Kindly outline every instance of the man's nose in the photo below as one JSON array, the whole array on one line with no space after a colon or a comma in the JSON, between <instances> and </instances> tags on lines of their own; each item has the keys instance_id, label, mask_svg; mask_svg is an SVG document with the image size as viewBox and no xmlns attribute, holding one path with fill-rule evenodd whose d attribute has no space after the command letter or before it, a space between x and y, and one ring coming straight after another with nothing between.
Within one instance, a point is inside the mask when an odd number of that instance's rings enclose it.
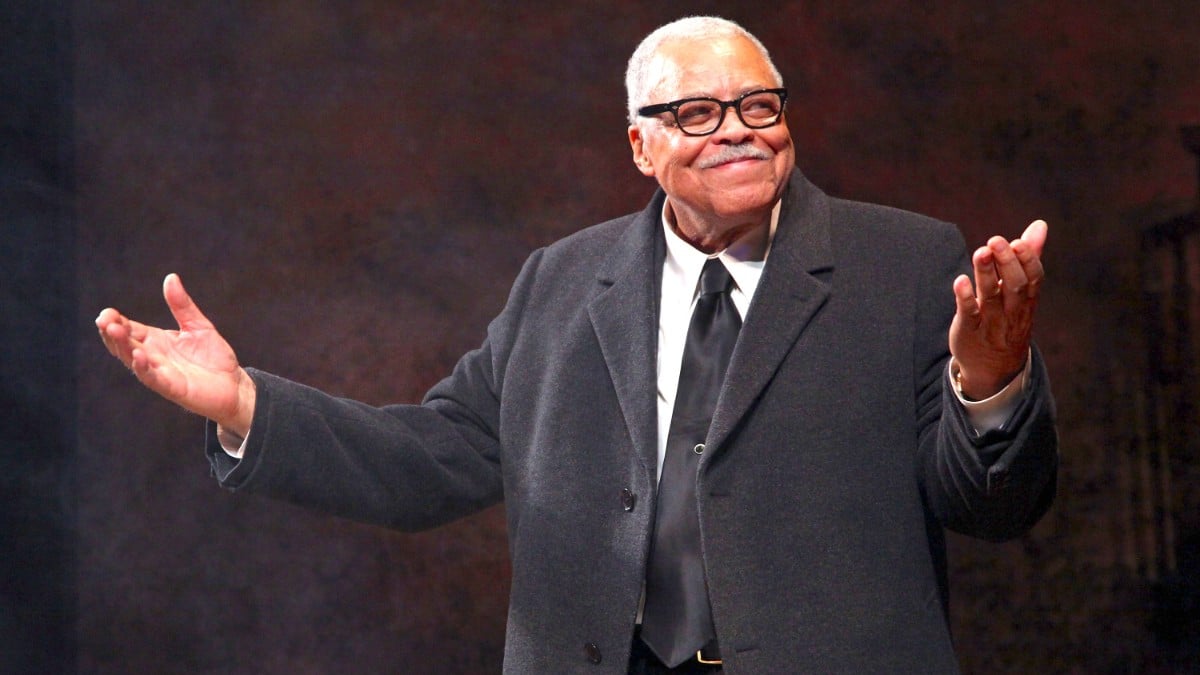
<instances>
[{"instance_id":1,"label":"man's nose","mask_svg":"<svg viewBox=\"0 0 1200 675\"><path fill-rule=\"evenodd\" d=\"M744 124L734 107L728 107L720 124L712 134L714 142L724 142L737 143L744 142L753 136L754 130Z\"/></svg>"}]
</instances>

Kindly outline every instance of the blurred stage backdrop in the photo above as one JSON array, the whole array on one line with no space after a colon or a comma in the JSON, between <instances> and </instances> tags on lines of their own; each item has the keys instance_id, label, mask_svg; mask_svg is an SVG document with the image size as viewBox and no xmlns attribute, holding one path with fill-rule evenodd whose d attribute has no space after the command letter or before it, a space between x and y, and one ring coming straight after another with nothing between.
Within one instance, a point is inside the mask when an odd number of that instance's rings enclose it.
<instances>
[{"instance_id":1,"label":"blurred stage backdrop","mask_svg":"<svg viewBox=\"0 0 1200 675\"><path fill-rule=\"evenodd\" d=\"M1200 10L1189 0L874 2L523 2L82 2L15 0L0 8L2 321L0 480L0 666L5 672L170 673L498 672L501 660L509 573L502 506L429 533L403 535L216 488L202 454L203 422L143 391L97 341L91 319L108 304L149 322L168 324L159 283L174 270L246 363L369 403L413 402L479 340L522 261L533 249L591 224L642 208L654 185L633 168L625 135L623 69L631 49L652 28L686 13L717 13L741 22L768 45L792 92L788 116L802 170L830 194L900 206L959 223L972 246L996 231L1014 237L1035 217L1049 220L1048 279L1037 332L1059 400L1063 463L1057 505L1030 535L1002 546L950 538L953 627L965 673L1180 673L1200 670L1200 455L1195 383L1200 254L1196 241L1197 139L1180 128L1200 123Z\"/></svg>"}]
</instances>

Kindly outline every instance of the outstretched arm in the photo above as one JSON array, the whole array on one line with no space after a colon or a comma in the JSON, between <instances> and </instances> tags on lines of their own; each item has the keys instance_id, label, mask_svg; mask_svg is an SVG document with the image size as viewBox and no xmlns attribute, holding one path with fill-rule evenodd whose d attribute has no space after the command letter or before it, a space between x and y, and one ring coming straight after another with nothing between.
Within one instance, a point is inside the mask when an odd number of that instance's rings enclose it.
<instances>
[{"instance_id":1,"label":"outstretched arm","mask_svg":"<svg viewBox=\"0 0 1200 675\"><path fill-rule=\"evenodd\" d=\"M248 434L254 410L256 394L254 382L240 366L233 350L188 295L178 275L170 274L164 279L163 292L167 305L179 326L179 330L166 330L131 320L112 307L104 309L95 320L101 338L110 353L121 361L147 387L161 396L213 421L233 433L243 437Z\"/></svg>"},{"instance_id":2,"label":"outstretched arm","mask_svg":"<svg viewBox=\"0 0 1200 675\"><path fill-rule=\"evenodd\" d=\"M974 288L967 275L960 275L952 284L957 304L949 335L949 347L959 370L959 381L964 395L975 400L985 399L1004 388L1025 366L1030 347L1033 319L1044 274L1041 257L1047 234L1046 222L1039 220L1032 222L1019 239L1010 241L996 235L973 253L972 262L975 279Z\"/></svg>"}]
</instances>

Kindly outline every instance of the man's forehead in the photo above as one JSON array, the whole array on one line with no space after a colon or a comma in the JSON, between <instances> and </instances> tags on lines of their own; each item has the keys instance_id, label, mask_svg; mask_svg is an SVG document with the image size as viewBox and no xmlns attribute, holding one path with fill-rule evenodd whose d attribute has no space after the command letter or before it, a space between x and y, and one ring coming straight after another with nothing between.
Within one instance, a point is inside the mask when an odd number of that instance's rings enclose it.
<instances>
[{"instance_id":1,"label":"man's forehead","mask_svg":"<svg viewBox=\"0 0 1200 675\"><path fill-rule=\"evenodd\" d=\"M650 88L656 99L665 96L673 98L709 94L719 88L749 88L775 85L772 70L767 60L751 42L740 36L724 36L710 39L676 38L666 41L656 50L649 69L650 81L654 83Z\"/></svg>"}]
</instances>

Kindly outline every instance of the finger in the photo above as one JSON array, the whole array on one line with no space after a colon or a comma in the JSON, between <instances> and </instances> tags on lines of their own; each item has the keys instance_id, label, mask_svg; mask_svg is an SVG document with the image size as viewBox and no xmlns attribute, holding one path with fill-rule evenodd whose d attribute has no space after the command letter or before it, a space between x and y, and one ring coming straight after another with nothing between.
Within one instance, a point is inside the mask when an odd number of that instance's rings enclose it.
<instances>
[{"instance_id":1,"label":"finger","mask_svg":"<svg viewBox=\"0 0 1200 675\"><path fill-rule=\"evenodd\" d=\"M166 397L171 398L170 384L161 377L157 369L157 365L147 350L140 347L133 349L130 355L129 369L140 382L152 390Z\"/></svg>"},{"instance_id":2,"label":"finger","mask_svg":"<svg viewBox=\"0 0 1200 675\"><path fill-rule=\"evenodd\" d=\"M106 343L110 341L117 343L125 341L133 341L139 343L145 340L148 327L144 324L132 320L114 311L115 316L110 320L103 323L98 319L97 324Z\"/></svg>"},{"instance_id":3,"label":"finger","mask_svg":"<svg viewBox=\"0 0 1200 675\"><path fill-rule=\"evenodd\" d=\"M163 292L164 298L170 310L182 331L212 328L212 324L199 309L185 289L179 276L174 273L166 275L163 284Z\"/></svg>"},{"instance_id":4,"label":"finger","mask_svg":"<svg viewBox=\"0 0 1200 675\"><path fill-rule=\"evenodd\" d=\"M1044 269L1040 258L1034 251L1031 245L1019 238L1012 243L1012 248L1021 266L1026 279L1025 296L1032 299L1037 297L1044 278Z\"/></svg>"},{"instance_id":5,"label":"finger","mask_svg":"<svg viewBox=\"0 0 1200 675\"><path fill-rule=\"evenodd\" d=\"M991 238L988 242L988 247L993 253L996 263L995 267L1000 278L999 284L1002 288L1002 298L1005 314L1010 315L1021 311L1021 305L1027 302L1027 278L1021 262L1014 251L1010 243L1002 237L997 236Z\"/></svg>"},{"instance_id":6,"label":"finger","mask_svg":"<svg viewBox=\"0 0 1200 675\"><path fill-rule=\"evenodd\" d=\"M1039 219L1032 222L1025 230L1020 239L1028 244L1036 257L1040 257L1044 249L1045 242L1048 234L1048 224L1043 220Z\"/></svg>"},{"instance_id":7,"label":"finger","mask_svg":"<svg viewBox=\"0 0 1200 675\"><path fill-rule=\"evenodd\" d=\"M134 335L134 323L112 308L106 308L96 319L97 328L102 341L109 352L128 366L130 362L132 350L141 344L141 337Z\"/></svg>"},{"instance_id":8,"label":"finger","mask_svg":"<svg viewBox=\"0 0 1200 675\"><path fill-rule=\"evenodd\" d=\"M145 349L138 347L131 351L129 368L141 380L145 381L150 372L150 361Z\"/></svg>"},{"instance_id":9,"label":"finger","mask_svg":"<svg viewBox=\"0 0 1200 675\"><path fill-rule=\"evenodd\" d=\"M956 301L956 314L962 327L973 330L978 327L981 319L980 307L970 280L966 274L958 276L953 283L953 290Z\"/></svg>"},{"instance_id":10,"label":"finger","mask_svg":"<svg viewBox=\"0 0 1200 675\"><path fill-rule=\"evenodd\" d=\"M997 273L994 254L989 247L985 246L976 250L972 257L973 270L975 281L975 295L980 306L990 303L996 303L1002 301L1001 293L1000 278Z\"/></svg>"},{"instance_id":11,"label":"finger","mask_svg":"<svg viewBox=\"0 0 1200 675\"><path fill-rule=\"evenodd\" d=\"M108 333L109 326L120 320L120 314L114 308L104 308L94 321L100 338L109 352L115 354L113 342Z\"/></svg>"},{"instance_id":12,"label":"finger","mask_svg":"<svg viewBox=\"0 0 1200 675\"><path fill-rule=\"evenodd\" d=\"M1023 292L1026 279L1022 265L1009 241L999 236L994 236L987 242L987 247L992 251L997 272L1005 287L1005 292Z\"/></svg>"},{"instance_id":13,"label":"finger","mask_svg":"<svg viewBox=\"0 0 1200 675\"><path fill-rule=\"evenodd\" d=\"M1026 296L1032 299L1037 297L1044 277L1044 270L1041 260L1041 253L1044 249L1047 229L1045 222L1039 220L1031 224L1026 230L1022 237L1012 242L1012 247L1023 268L1027 281L1027 287Z\"/></svg>"}]
</instances>

